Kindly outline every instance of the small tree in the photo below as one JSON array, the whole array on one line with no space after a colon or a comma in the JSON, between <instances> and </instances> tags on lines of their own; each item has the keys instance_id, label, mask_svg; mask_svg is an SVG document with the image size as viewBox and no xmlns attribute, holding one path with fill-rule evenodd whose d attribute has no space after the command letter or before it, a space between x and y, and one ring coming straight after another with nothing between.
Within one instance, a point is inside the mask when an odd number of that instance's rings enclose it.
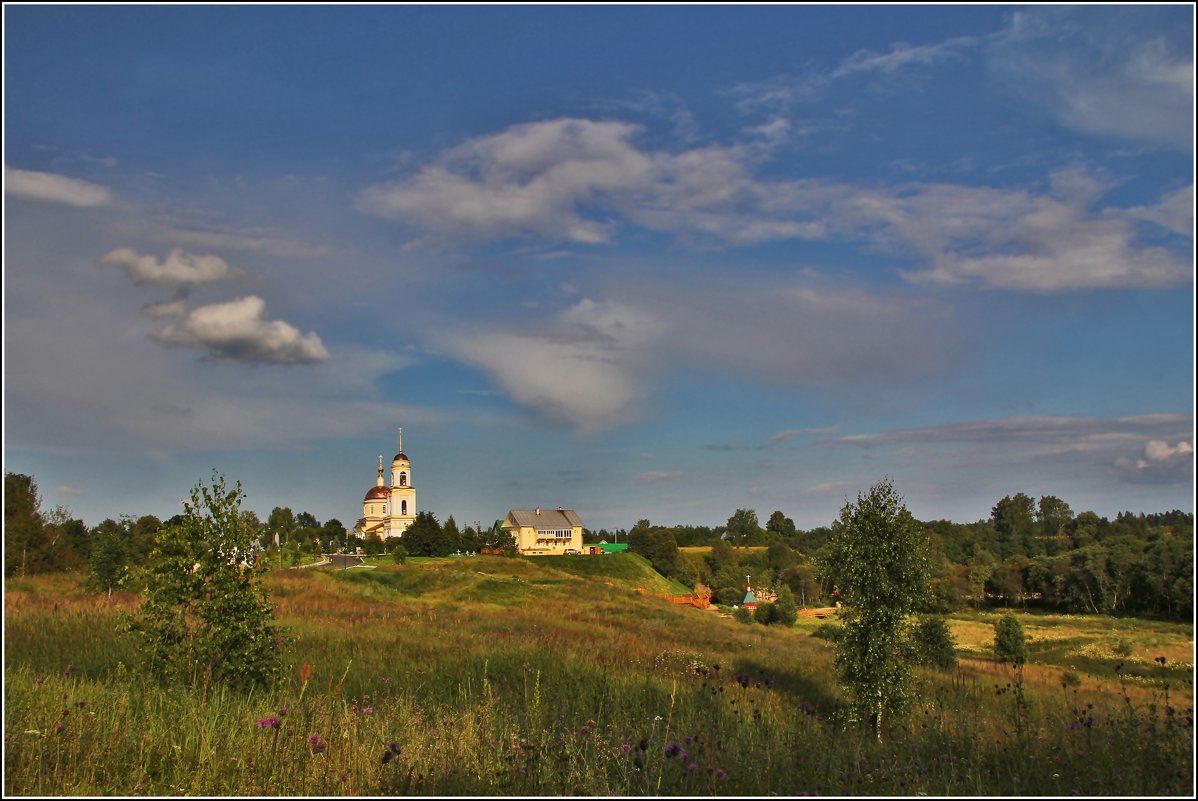
<instances>
[{"instance_id":1,"label":"small tree","mask_svg":"<svg viewBox=\"0 0 1198 801\"><path fill-rule=\"evenodd\" d=\"M784 586L779 589L777 599L774 605L776 617L774 622L786 627L793 626L797 619L797 609L793 592L788 586Z\"/></svg>"},{"instance_id":2,"label":"small tree","mask_svg":"<svg viewBox=\"0 0 1198 801\"><path fill-rule=\"evenodd\" d=\"M747 607L741 606L734 611L734 619L738 622L746 624L752 624L754 621L754 612L750 611Z\"/></svg>"},{"instance_id":3,"label":"small tree","mask_svg":"<svg viewBox=\"0 0 1198 801\"><path fill-rule=\"evenodd\" d=\"M184 515L159 531L151 554L144 602L134 615L126 618L127 628L138 637L148 671L162 680L203 684L218 681L240 688L269 684L279 673L282 632L275 623L273 609L254 566L251 548L255 532L237 512L244 495L239 481L232 490L214 470L211 488L200 483L191 491L190 502L184 502Z\"/></svg>"},{"instance_id":4,"label":"small tree","mask_svg":"<svg viewBox=\"0 0 1198 801\"><path fill-rule=\"evenodd\" d=\"M821 568L839 589L845 605L841 613L843 634L836 644L836 662L857 714L870 721L880 742L885 709L899 710L908 699L909 669L903 658L906 620L926 591L928 580L925 536L904 505L888 478L843 508Z\"/></svg>"},{"instance_id":5,"label":"small tree","mask_svg":"<svg viewBox=\"0 0 1198 801\"><path fill-rule=\"evenodd\" d=\"M912 631L912 641L917 658L923 663L942 669L951 669L957 667L958 661L954 639L944 619L936 616L928 616L921 619Z\"/></svg>"},{"instance_id":6,"label":"small tree","mask_svg":"<svg viewBox=\"0 0 1198 801\"><path fill-rule=\"evenodd\" d=\"M1001 661L1012 665L1019 668L1027 661L1028 653L1025 634L1022 626L1018 619L1012 614L1006 614L995 625L995 636L994 647L997 658Z\"/></svg>"},{"instance_id":7,"label":"small tree","mask_svg":"<svg viewBox=\"0 0 1198 801\"><path fill-rule=\"evenodd\" d=\"M392 555L393 559L396 564L404 564L408 555L407 549L401 544L396 544L392 550Z\"/></svg>"}]
</instances>

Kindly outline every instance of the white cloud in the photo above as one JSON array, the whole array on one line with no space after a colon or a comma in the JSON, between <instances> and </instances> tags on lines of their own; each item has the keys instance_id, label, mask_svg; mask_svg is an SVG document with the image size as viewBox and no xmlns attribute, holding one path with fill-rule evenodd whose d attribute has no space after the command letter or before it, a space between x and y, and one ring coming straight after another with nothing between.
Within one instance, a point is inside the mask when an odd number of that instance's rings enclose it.
<instances>
[{"instance_id":1,"label":"white cloud","mask_svg":"<svg viewBox=\"0 0 1198 801\"><path fill-rule=\"evenodd\" d=\"M67 205L82 208L109 205L113 200L113 194L108 188L89 182L52 173L14 169L5 165L5 192L15 197Z\"/></svg>"},{"instance_id":2,"label":"white cloud","mask_svg":"<svg viewBox=\"0 0 1198 801\"><path fill-rule=\"evenodd\" d=\"M1152 439L1148 441L1144 446L1142 455L1137 458L1125 457L1117 460L1116 464L1130 480L1149 483L1177 483L1192 480L1194 463L1194 449L1190 441L1182 440L1171 446L1167 440Z\"/></svg>"},{"instance_id":3,"label":"white cloud","mask_svg":"<svg viewBox=\"0 0 1198 801\"><path fill-rule=\"evenodd\" d=\"M1099 206L1105 187L1081 168L1054 172L1047 190L916 183L881 189L815 179L775 181L754 174L785 132L785 124L768 126L746 141L728 146L703 146L675 153L639 150L632 141L639 128L624 123L562 119L516 126L453 148L409 178L367 189L359 198L360 208L426 228L434 239L475 241L525 235L590 244L611 243L623 224L669 233L690 245L745 245L787 239L858 241L891 248L920 262L905 275L917 282L968 283L1014 291L1053 292L1100 288L1177 286L1191 280L1190 264L1171 249L1139 242L1140 220L1151 220L1179 232L1193 191L1172 193L1156 204L1127 210Z\"/></svg>"},{"instance_id":4,"label":"white cloud","mask_svg":"<svg viewBox=\"0 0 1198 801\"><path fill-rule=\"evenodd\" d=\"M289 365L320 362L330 359L329 354L316 333L301 334L295 327L283 321L266 320L264 300L255 296L248 296L231 301L199 307L188 314L181 329L171 325L154 334L155 339L165 344L200 347L206 349L208 358L255 364L270 364Z\"/></svg>"},{"instance_id":5,"label":"white cloud","mask_svg":"<svg viewBox=\"0 0 1198 801\"><path fill-rule=\"evenodd\" d=\"M1158 203L1146 206L1140 206L1127 209L1124 213L1128 218L1146 220L1157 224L1174 233L1192 238L1194 231L1194 188L1192 184L1174 192L1164 195Z\"/></svg>"},{"instance_id":6,"label":"white cloud","mask_svg":"<svg viewBox=\"0 0 1198 801\"><path fill-rule=\"evenodd\" d=\"M1018 11L1009 30L993 38L987 51L991 68L1014 92L1035 104L1066 127L1082 133L1169 147L1188 152L1193 147L1194 84L1191 33L1171 43L1161 36L1144 37L1132 18L1106 17L1113 24L1100 27L1088 24L1082 15Z\"/></svg>"},{"instance_id":7,"label":"white cloud","mask_svg":"<svg viewBox=\"0 0 1198 801\"><path fill-rule=\"evenodd\" d=\"M141 255L129 248L119 248L108 253L101 259L101 263L121 266L135 285L151 285L164 288L189 289L199 285L224 279L232 276L233 272L224 260L214 255L198 255L189 253L177 248L172 250L162 262L150 255Z\"/></svg>"},{"instance_id":8,"label":"white cloud","mask_svg":"<svg viewBox=\"0 0 1198 801\"><path fill-rule=\"evenodd\" d=\"M750 141L726 147L708 146L675 153L640 150L633 142L641 127L623 122L559 119L512 126L500 133L470 140L445 152L411 177L365 189L358 198L359 209L410 223L431 231L434 240L487 240L513 236L532 235L583 244L610 244L622 219L649 229L723 242L750 243L774 239L824 235L823 224L793 219L793 209L773 209L774 188L751 177L749 166L764 157L785 133L786 123L778 121L753 132Z\"/></svg>"},{"instance_id":9,"label":"white cloud","mask_svg":"<svg viewBox=\"0 0 1198 801\"><path fill-rule=\"evenodd\" d=\"M655 337L657 324L629 306L611 302L597 303L586 298L539 328L538 333L480 332L473 335L449 335L442 338L442 346L459 359L484 369L516 402L533 409L550 420L565 423L583 431L596 431L637 418L646 387L638 374L642 359L640 348Z\"/></svg>"},{"instance_id":10,"label":"white cloud","mask_svg":"<svg viewBox=\"0 0 1198 801\"><path fill-rule=\"evenodd\" d=\"M1183 285L1192 279L1192 264L1168 248L1140 244L1133 216L1145 215L1110 207L1094 210L1103 188L1083 171L1065 170L1053 174L1051 189L1046 193L948 185L922 185L899 191L863 194L846 203L846 217L862 227L872 220L883 224L882 241L889 238L891 246L913 249L929 266L905 273L912 281L942 283L975 282L991 288L1038 292L1135 287L1156 288ZM1162 201L1163 208L1173 209L1178 200L1171 198Z\"/></svg>"}]
</instances>

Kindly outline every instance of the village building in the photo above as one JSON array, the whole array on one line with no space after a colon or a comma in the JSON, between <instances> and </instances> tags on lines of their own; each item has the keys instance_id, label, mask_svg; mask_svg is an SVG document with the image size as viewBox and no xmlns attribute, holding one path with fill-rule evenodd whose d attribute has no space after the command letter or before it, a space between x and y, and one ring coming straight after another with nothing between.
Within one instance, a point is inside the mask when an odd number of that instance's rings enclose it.
<instances>
[{"instance_id":1,"label":"village building","mask_svg":"<svg viewBox=\"0 0 1198 801\"><path fill-rule=\"evenodd\" d=\"M550 510L537 507L530 510L510 510L502 523L502 529L512 535L517 552L525 556L572 554L582 553L582 522L575 511L561 508Z\"/></svg>"},{"instance_id":2,"label":"village building","mask_svg":"<svg viewBox=\"0 0 1198 801\"><path fill-rule=\"evenodd\" d=\"M362 538L376 535L385 540L389 537L401 537L416 519L416 490L413 484L411 462L403 452L402 431L400 427L398 451L391 463L391 482L389 487L384 482L383 456L379 455L378 473L375 485L368 490L363 500L363 513L353 530L354 535Z\"/></svg>"}]
</instances>

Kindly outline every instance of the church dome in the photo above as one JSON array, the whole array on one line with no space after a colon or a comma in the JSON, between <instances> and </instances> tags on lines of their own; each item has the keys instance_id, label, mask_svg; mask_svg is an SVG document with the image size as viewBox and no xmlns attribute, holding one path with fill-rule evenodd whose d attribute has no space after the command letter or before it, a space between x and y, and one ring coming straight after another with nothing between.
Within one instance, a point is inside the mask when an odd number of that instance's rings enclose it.
<instances>
[{"instance_id":1,"label":"church dome","mask_svg":"<svg viewBox=\"0 0 1198 801\"><path fill-rule=\"evenodd\" d=\"M388 489L383 486L376 486L371 488L365 496L364 501L381 500L386 500L388 497Z\"/></svg>"},{"instance_id":2,"label":"church dome","mask_svg":"<svg viewBox=\"0 0 1198 801\"><path fill-rule=\"evenodd\" d=\"M397 453L393 459L393 463L398 462L406 462L410 463L408 457L402 452Z\"/></svg>"}]
</instances>

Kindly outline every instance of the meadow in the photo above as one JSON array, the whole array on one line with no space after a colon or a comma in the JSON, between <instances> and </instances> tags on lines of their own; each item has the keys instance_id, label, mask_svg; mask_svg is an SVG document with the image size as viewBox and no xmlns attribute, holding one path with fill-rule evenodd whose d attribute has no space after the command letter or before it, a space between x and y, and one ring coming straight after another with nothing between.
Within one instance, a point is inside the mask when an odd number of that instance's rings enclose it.
<instances>
[{"instance_id":1,"label":"meadow","mask_svg":"<svg viewBox=\"0 0 1198 801\"><path fill-rule=\"evenodd\" d=\"M131 594L88 594L77 576L57 574L5 581L4 791L14 795L1033 795L1193 795L1193 632L1187 625L1127 619L1019 614L1030 637L1031 660L1021 677L989 656L996 613L964 613L950 618L962 662L955 672L918 668L916 701L907 715L892 718L882 740L848 716L835 675L827 621L803 619L793 628L741 624L721 613L674 606L634 590L676 591L638 556L432 559L366 569L273 571L264 578L293 641L285 650L287 678L272 690L246 694L211 688L160 687L138 674L136 648L116 628L117 614L137 603Z\"/></svg>"}]
</instances>

